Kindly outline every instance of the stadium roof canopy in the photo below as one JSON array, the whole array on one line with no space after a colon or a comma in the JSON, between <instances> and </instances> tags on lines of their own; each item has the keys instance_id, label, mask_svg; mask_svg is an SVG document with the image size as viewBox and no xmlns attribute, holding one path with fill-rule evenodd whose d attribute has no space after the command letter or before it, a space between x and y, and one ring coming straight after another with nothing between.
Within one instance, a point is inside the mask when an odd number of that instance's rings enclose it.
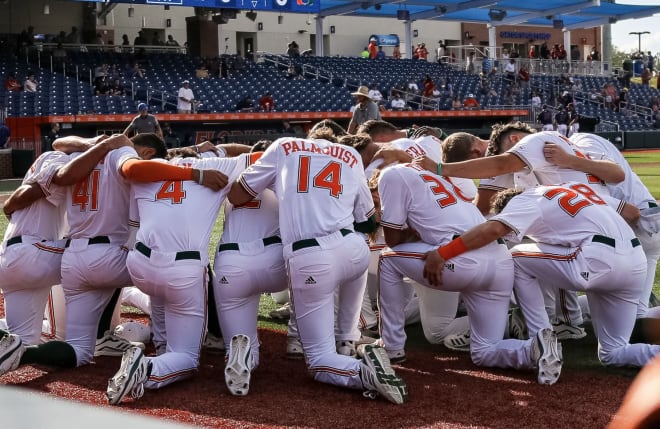
<instances>
[{"instance_id":1,"label":"stadium roof canopy","mask_svg":"<svg viewBox=\"0 0 660 429\"><path fill-rule=\"evenodd\" d=\"M322 17L337 15L390 18L411 21L418 20L436 20L481 23L495 26L504 25L560 26L566 30L593 27L628 19L647 17L660 12L660 6L629 5L610 3L605 0L426 0L368 0L360 1L338 0L318 0L320 5L318 15ZM309 3L309 0L296 0Z\"/></svg>"}]
</instances>

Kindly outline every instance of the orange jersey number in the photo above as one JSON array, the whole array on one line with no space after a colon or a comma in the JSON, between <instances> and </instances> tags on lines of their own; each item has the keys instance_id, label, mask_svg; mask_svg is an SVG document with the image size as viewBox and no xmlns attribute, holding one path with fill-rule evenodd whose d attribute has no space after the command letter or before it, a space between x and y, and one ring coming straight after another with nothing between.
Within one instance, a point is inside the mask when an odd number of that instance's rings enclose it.
<instances>
[{"instance_id":1,"label":"orange jersey number","mask_svg":"<svg viewBox=\"0 0 660 429\"><path fill-rule=\"evenodd\" d=\"M584 208L593 204L598 204L603 205L607 203L595 193L591 188L586 185L580 184L571 186L570 188L554 188L548 191L544 195L544 197L551 200L559 195L558 204L569 216L574 217Z\"/></svg>"},{"instance_id":2,"label":"orange jersey number","mask_svg":"<svg viewBox=\"0 0 660 429\"><path fill-rule=\"evenodd\" d=\"M457 198L446 188L442 182L435 177L427 174L421 174L420 176L425 182L433 184L430 188L431 192L435 195L441 196L436 200L439 205L443 208L457 203Z\"/></svg>"},{"instance_id":3,"label":"orange jersey number","mask_svg":"<svg viewBox=\"0 0 660 429\"><path fill-rule=\"evenodd\" d=\"M155 200L160 200L169 199L172 204L181 204L183 199L186 197L186 192L183 190L182 181L165 181L156 194Z\"/></svg>"},{"instance_id":4,"label":"orange jersey number","mask_svg":"<svg viewBox=\"0 0 660 429\"><path fill-rule=\"evenodd\" d=\"M330 161L312 178L312 183L315 188L324 188L329 190L331 196L338 198L343 191L343 187L340 181L341 175L341 164L334 161ZM299 158L298 179L298 192L305 193L309 191L310 165L310 156L302 156Z\"/></svg>"},{"instance_id":5,"label":"orange jersey number","mask_svg":"<svg viewBox=\"0 0 660 429\"><path fill-rule=\"evenodd\" d=\"M73 189L72 196L72 206L80 205L80 211L83 212L87 210L89 205L89 211L94 211L98 210L98 194L99 188L100 170L92 170L89 176L76 184Z\"/></svg>"}]
</instances>

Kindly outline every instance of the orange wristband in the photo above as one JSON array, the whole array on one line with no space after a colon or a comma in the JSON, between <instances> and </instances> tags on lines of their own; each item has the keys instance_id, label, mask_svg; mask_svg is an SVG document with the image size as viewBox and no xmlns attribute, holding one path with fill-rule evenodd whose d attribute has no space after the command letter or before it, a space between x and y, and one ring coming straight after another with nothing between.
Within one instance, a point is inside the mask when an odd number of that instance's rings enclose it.
<instances>
[{"instance_id":1,"label":"orange wristband","mask_svg":"<svg viewBox=\"0 0 660 429\"><path fill-rule=\"evenodd\" d=\"M448 244L438 248L438 253L444 260L448 260L465 252L469 250L466 246L461 237L457 237L457 238L448 243Z\"/></svg>"}]
</instances>

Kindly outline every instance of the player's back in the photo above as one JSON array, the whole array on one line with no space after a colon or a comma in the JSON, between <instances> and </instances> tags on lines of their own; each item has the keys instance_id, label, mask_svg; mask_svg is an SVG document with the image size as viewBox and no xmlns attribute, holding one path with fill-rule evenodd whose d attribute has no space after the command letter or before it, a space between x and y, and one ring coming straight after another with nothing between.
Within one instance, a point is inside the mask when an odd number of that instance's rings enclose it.
<instances>
[{"instance_id":1,"label":"player's back","mask_svg":"<svg viewBox=\"0 0 660 429\"><path fill-rule=\"evenodd\" d=\"M54 151L50 151L39 156L32 165L22 181L23 185L30 183L38 183L42 188L46 196L35 201L27 207L13 212L5 233L5 239L23 235L27 235L41 239L52 240L62 238L66 228L64 220L64 202L66 195L66 189L51 183L52 177L60 167L67 163L70 158L65 153Z\"/></svg>"},{"instance_id":2,"label":"player's back","mask_svg":"<svg viewBox=\"0 0 660 429\"><path fill-rule=\"evenodd\" d=\"M355 219L354 211L368 213L374 206L367 186L360 156L353 148L323 140L287 139L279 139L277 147L277 164L279 175L276 180L276 193L279 199L280 226L283 242L288 243L303 239L331 234L343 228L351 228Z\"/></svg>"},{"instance_id":3,"label":"player's back","mask_svg":"<svg viewBox=\"0 0 660 429\"><path fill-rule=\"evenodd\" d=\"M78 183L69 187L67 198L67 220L69 224L71 238L90 238L100 236L108 236L112 242L125 242L128 236L129 184L120 173L121 165L128 159L139 157L132 147L123 147L109 152L102 161L95 166L90 175ZM73 158L81 154L73 154Z\"/></svg>"},{"instance_id":4,"label":"player's back","mask_svg":"<svg viewBox=\"0 0 660 429\"><path fill-rule=\"evenodd\" d=\"M399 229L407 225L417 231L424 242L432 244L439 244L448 242L454 237L485 221L483 217L475 205L461 195L447 179L409 164L404 165L400 164L384 170L379 180L379 191L382 207L382 217L381 221L383 225Z\"/></svg>"},{"instance_id":5,"label":"player's back","mask_svg":"<svg viewBox=\"0 0 660 429\"><path fill-rule=\"evenodd\" d=\"M224 210L224 216L223 233L221 238L221 242L245 242L252 241L272 236L279 235L279 210L277 197L272 190L266 189L250 201L239 207L235 207L227 201L225 201Z\"/></svg>"}]
</instances>

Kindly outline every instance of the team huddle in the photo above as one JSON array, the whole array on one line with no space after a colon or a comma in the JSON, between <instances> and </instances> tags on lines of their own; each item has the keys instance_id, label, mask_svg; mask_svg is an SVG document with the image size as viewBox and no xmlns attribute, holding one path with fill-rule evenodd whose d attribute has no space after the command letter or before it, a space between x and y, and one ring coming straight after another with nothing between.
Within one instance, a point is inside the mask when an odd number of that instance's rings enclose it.
<instances>
[{"instance_id":1,"label":"team huddle","mask_svg":"<svg viewBox=\"0 0 660 429\"><path fill-rule=\"evenodd\" d=\"M54 151L41 154L3 208L10 220L0 251L0 287L4 295L7 330L0 330L0 376L23 365L39 364L57 367L82 367L98 356L122 356L118 371L109 379L106 394L111 405L194 375L207 333L209 308L216 312L226 350L225 383L232 395L248 395L252 371L259 365L258 308L261 294L289 291L291 310L287 336L287 357L302 357L314 380L363 391L369 399L380 395L396 405L408 400L407 386L391 365L406 361L406 324L420 321L427 341L470 353L474 365L535 371L538 383L552 385L560 378L563 361L561 341L587 335L581 325L590 318L599 343L598 356L603 365L642 366L660 352L660 347L638 338L646 319L660 317L649 304L660 247L660 213L655 200L615 147L597 135L578 133L568 139L554 132L536 132L521 122L494 126L489 141L464 132L441 136L435 129L400 130L385 121L367 121L352 135L330 120L317 123L305 138L287 137L250 146L204 144L168 152L161 138L154 134L100 136L96 138L65 137L54 142ZM130 302L129 293L151 314L151 334L136 339L115 329L120 301ZM212 262L208 253L213 226L224 209L223 232ZM156 353L147 357L143 341L152 340ZM65 304L54 304L58 290ZM456 317L462 304L468 316Z\"/></svg>"}]
</instances>

